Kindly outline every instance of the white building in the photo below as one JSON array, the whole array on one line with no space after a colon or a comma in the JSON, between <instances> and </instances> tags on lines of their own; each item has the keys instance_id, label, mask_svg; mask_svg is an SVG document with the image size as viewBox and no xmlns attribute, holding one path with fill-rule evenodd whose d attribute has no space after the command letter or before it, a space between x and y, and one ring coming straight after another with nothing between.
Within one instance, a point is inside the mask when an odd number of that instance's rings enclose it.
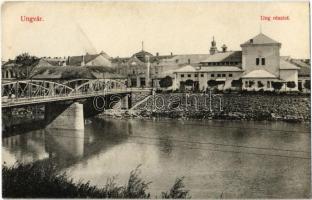
<instances>
[{"instance_id":1,"label":"white building","mask_svg":"<svg viewBox=\"0 0 312 200\"><path fill-rule=\"evenodd\" d=\"M185 83L193 82L192 89L204 90L208 87L213 87L208 85L208 80L213 80L219 84L215 86L219 89L237 89L237 86L233 87L233 80L240 80L242 84L241 88L248 91L269 90L273 90L272 82L280 82L283 84L281 91L298 91L298 72L300 68L293 63L283 57L280 56L281 43L278 42L261 33L242 44L241 45L242 51L227 51L227 47L223 44L221 52L216 47L216 43L213 39L210 51L211 54L206 59L201 61L198 65L187 65L172 72L175 74L174 89L180 89L185 88ZM287 87L287 85L293 85L292 89L291 86ZM290 84L290 82L294 82L295 84Z\"/></svg>"}]
</instances>

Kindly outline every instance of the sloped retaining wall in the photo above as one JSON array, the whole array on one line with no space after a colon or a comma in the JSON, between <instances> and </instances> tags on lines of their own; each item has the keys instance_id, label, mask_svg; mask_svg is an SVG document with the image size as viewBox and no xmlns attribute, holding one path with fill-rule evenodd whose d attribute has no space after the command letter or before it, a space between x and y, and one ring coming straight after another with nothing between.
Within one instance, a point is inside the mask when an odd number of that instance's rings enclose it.
<instances>
[{"instance_id":1,"label":"sloped retaining wall","mask_svg":"<svg viewBox=\"0 0 312 200\"><path fill-rule=\"evenodd\" d=\"M136 114L145 117L161 117L180 118L194 118L201 119L205 118L214 119L224 119L247 120L281 120L298 122L296 121L310 121L310 97L299 95L285 95L251 94L220 94L216 95L190 94L175 93L171 94L159 94L150 99L145 103L136 108Z\"/></svg>"}]
</instances>

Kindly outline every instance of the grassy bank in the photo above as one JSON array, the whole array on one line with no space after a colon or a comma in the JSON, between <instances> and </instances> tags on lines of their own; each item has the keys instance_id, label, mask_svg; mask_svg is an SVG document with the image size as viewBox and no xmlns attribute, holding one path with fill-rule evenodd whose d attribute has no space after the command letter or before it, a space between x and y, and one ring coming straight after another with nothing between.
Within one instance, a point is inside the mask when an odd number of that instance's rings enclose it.
<instances>
[{"instance_id":1,"label":"grassy bank","mask_svg":"<svg viewBox=\"0 0 312 200\"><path fill-rule=\"evenodd\" d=\"M155 198L157 197L152 197L148 191L150 183L143 180L140 176L140 172L139 167L130 172L129 179L126 185L117 185L114 179L107 179L106 184L103 188L96 187L91 185L90 182L86 182L82 181L76 182L64 173L59 173L57 167L51 161L46 161L44 162L38 162L31 164L22 164L18 163L11 167L3 166L2 169L3 197L12 198ZM183 182L183 178L178 178L169 190L161 193L158 197L165 198L190 198L189 191L185 189Z\"/></svg>"}]
</instances>

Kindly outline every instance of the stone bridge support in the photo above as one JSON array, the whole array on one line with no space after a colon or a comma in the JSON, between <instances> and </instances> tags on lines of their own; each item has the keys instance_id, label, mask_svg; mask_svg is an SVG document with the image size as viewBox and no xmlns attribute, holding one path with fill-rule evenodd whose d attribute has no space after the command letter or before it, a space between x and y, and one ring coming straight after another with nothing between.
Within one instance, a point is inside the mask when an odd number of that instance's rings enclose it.
<instances>
[{"instance_id":1,"label":"stone bridge support","mask_svg":"<svg viewBox=\"0 0 312 200\"><path fill-rule=\"evenodd\" d=\"M50 103L45 106L45 118L46 128L51 129L58 129L77 130L84 130L84 119L83 108L83 104L77 102L71 103L73 102L59 102L57 103Z\"/></svg>"}]
</instances>

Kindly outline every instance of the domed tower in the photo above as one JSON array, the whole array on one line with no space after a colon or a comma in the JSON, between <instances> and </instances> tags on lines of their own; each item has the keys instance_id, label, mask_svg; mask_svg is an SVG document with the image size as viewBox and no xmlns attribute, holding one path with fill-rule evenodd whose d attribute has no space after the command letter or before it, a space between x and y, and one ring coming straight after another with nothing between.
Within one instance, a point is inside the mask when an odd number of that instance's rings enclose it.
<instances>
[{"instance_id":1,"label":"domed tower","mask_svg":"<svg viewBox=\"0 0 312 200\"><path fill-rule=\"evenodd\" d=\"M214 39L214 35L213 37L213 41L212 39L210 50L210 54L212 55L218 52L218 50L216 46L216 43Z\"/></svg>"},{"instance_id":2,"label":"domed tower","mask_svg":"<svg viewBox=\"0 0 312 200\"><path fill-rule=\"evenodd\" d=\"M142 41L142 50L134 54L133 56L137 57L140 61L145 62L147 62L147 57L152 57L154 56L150 53L146 51L144 51L144 45Z\"/></svg>"}]
</instances>

